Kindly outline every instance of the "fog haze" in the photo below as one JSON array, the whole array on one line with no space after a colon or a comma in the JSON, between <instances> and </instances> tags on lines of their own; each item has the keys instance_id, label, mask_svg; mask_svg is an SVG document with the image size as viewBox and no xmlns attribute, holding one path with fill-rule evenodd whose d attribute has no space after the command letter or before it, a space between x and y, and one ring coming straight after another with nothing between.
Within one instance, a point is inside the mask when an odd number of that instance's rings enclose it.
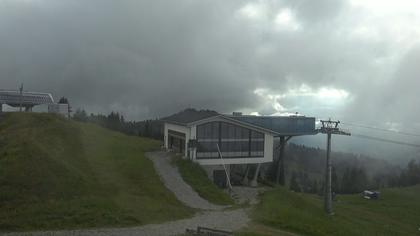
<instances>
[{"instance_id":1,"label":"fog haze","mask_svg":"<svg viewBox=\"0 0 420 236\"><path fill-rule=\"evenodd\" d=\"M278 115L298 112L305 115L373 125L387 129L404 130L420 133L418 92L420 68L420 4L416 1L401 1L390 3L379 1L311 0L283 1L261 0L257 1L181 0L174 2L163 1L53 0L0 0L0 85L2 89L13 89L24 83L25 89L53 93L56 98L66 96L74 108L81 108L94 113L121 112L128 120L139 120L165 116L188 107L212 109L222 113L241 111L247 114ZM409 142L419 142L419 139L409 138Z\"/></svg>"}]
</instances>

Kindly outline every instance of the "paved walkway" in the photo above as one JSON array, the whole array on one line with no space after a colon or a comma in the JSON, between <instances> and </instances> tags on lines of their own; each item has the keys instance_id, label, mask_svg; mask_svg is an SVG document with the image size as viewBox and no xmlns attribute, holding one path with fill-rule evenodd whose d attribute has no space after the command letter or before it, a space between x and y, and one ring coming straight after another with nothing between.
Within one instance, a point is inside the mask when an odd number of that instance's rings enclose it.
<instances>
[{"instance_id":1,"label":"paved walkway","mask_svg":"<svg viewBox=\"0 0 420 236\"><path fill-rule=\"evenodd\" d=\"M185 183L178 171L177 167L170 164L171 158L170 153L162 152L149 152L151 153L146 153L146 157L153 161L156 170L165 186L176 195L177 199L189 207L206 210L220 210L226 208L223 206L215 205L200 197L189 185Z\"/></svg>"}]
</instances>

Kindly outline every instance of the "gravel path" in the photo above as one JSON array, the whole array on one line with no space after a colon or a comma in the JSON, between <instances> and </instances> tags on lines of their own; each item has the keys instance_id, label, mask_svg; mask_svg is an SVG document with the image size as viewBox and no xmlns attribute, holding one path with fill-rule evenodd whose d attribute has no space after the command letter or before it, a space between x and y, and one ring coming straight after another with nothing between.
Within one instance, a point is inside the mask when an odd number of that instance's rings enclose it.
<instances>
[{"instance_id":1,"label":"gravel path","mask_svg":"<svg viewBox=\"0 0 420 236\"><path fill-rule=\"evenodd\" d=\"M164 152L149 152L151 153L146 153L146 157L153 161L154 166L160 177L165 186L176 195L177 199L186 205L193 208L208 210L220 210L226 207L209 203L208 201L200 197L189 185L185 183L180 175L176 166L171 165L170 160L171 162L171 154Z\"/></svg>"},{"instance_id":2,"label":"gravel path","mask_svg":"<svg viewBox=\"0 0 420 236\"><path fill-rule=\"evenodd\" d=\"M214 228L231 231L238 230L246 226L250 220L247 215L245 209L236 209L238 210L226 211L209 211L198 214L192 218L189 219L179 220L161 224L152 224L139 227L123 228L96 229L86 230L55 231L34 232L28 233L15 233L5 234L5 236L15 236L19 235L26 236L39 236L43 235L66 236L73 236L77 235L84 236L92 235L97 236L122 236L129 235L127 236L136 235L155 236L178 235L185 233L186 228L192 229L196 229L198 226Z\"/></svg>"},{"instance_id":3,"label":"gravel path","mask_svg":"<svg viewBox=\"0 0 420 236\"><path fill-rule=\"evenodd\" d=\"M254 188L254 187L234 186L233 189L234 197L237 203L240 204L247 202L252 205L255 205L259 203L260 199L259 200L259 195L263 193L269 189L270 188L264 187Z\"/></svg>"}]
</instances>

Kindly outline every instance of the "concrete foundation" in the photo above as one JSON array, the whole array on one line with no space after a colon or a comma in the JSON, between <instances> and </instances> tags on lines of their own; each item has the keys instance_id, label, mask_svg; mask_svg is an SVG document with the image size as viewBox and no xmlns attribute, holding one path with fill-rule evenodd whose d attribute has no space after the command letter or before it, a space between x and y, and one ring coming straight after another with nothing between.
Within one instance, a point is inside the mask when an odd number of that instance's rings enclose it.
<instances>
[{"instance_id":1,"label":"concrete foundation","mask_svg":"<svg viewBox=\"0 0 420 236\"><path fill-rule=\"evenodd\" d=\"M206 172L208 176L209 179L214 182L215 181L214 176L214 172L217 171L222 171L224 172L225 170L223 166L224 165L204 165L206 166L202 166L202 167ZM226 169L227 172L230 177L230 165L225 165ZM228 181L228 178L225 179ZM226 185L228 186L227 182Z\"/></svg>"},{"instance_id":2,"label":"concrete foundation","mask_svg":"<svg viewBox=\"0 0 420 236\"><path fill-rule=\"evenodd\" d=\"M248 176L250 167L248 166L250 165L246 165L246 168L244 176L242 180L242 185L247 186L248 186L249 182Z\"/></svg>"},{"instance_id":3,"label":"concrete foundation","mask_svg":"<svg viewBox=\"0 0 420 236\"><path fill-rule=\"evenodd\" d=\"M254 176L250 183L251 188L252 187L257 187L258 185L258 181L257 183L260 168L261 166L261 164L257 164L257 168L256 168Z\"/></svg>"},{"instance_id":4,"label":"concrete foundation","mask_svg":"<svg viewBox=\"0 0 420 236\"><path fill-rule=\"evenodd\" d=\"M201 166L206 172L209 178L209 179L213 180L214 178L213 174L215 170L224 170L224 169L223 165L207 165L205 166ZM230 171L230 166L228 165L226 165L226 168L229 174Z\"/></svg>"}]
</instances>

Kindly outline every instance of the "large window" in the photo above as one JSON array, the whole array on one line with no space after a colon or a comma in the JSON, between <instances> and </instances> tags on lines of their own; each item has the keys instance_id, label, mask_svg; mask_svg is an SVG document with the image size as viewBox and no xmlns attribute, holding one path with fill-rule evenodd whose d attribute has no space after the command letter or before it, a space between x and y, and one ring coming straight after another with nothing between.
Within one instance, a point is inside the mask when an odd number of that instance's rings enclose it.
<instances>
[{"instance_id":1,"label":"large window","mask_svg":"<svg viewBox=\"0 0 420 236\"><path fill-rule=\"evenodd\" d=\"M224 158L236 158L259 157L264 157L264 133L259 132L236 125L224 122L211 122L197 126L197 159L212 158L220 158L217 149L217 144Z\"/></svg>"}]
</instances>

